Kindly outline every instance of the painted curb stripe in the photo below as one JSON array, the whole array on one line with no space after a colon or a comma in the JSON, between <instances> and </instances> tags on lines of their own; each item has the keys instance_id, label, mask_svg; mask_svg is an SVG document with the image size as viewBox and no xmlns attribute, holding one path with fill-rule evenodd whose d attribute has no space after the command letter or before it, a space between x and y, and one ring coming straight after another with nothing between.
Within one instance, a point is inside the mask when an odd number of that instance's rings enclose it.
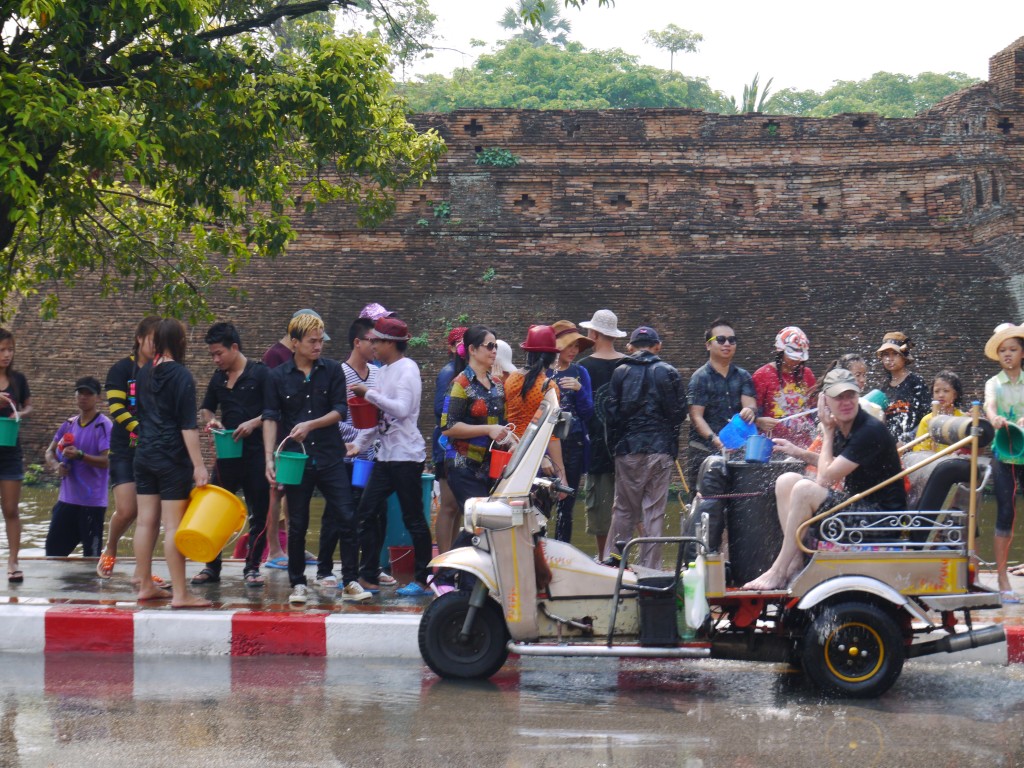
<instances>
[{"instance_id":1,"label":"painted curb stripe","mask_svg":"<svg viewBox=\"0 0 1024 768\"><path fill-rule=\"evenodd\" d=\"M263 612L237 612L231 618L230 655L235 656L292 655L321 657L327 655L325 626L326 614L301 614L297 615Z\"/></svg>"},{"instance_id":2,"label":"painted curb stripe","mask_svg":"<svg viewBox=\"0 0 1024 768\"><path fill-rule=\"evenodd\" d=\"M1007 641L1007 664L1017 664L1024 663L1024 626L1015 625L1013 626L1005 626Z\"/></svg>"},{"instance_id":3,"label":"painted curb stripe","mask_svg":"<svg viewBox=\"0 0 1024 768\"><path fill-rule=\"evenodd\" d=\"M46 653L75 652L131 653L134 649L134 613L104 608L81 608L53 607L45 612L45 649Z\"/></svg>"}]
</instances>

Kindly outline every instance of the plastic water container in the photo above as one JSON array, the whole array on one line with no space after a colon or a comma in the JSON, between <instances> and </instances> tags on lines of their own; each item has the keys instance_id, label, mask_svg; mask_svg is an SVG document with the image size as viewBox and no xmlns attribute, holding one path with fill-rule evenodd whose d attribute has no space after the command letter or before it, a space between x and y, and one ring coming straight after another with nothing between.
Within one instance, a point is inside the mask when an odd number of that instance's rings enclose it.
<instances>
[{"instance_id":1,"label":"plastic water container","mask_svg":"<svg viewBox=\"0 0 1024 768\"><path fill-rule=\"evenodd\" d=\"M200 488L194 488L190 495L190 501L174 538L175 546L186 557L197 562L209 562L221 553L231 537L242 529L246 519L246 509L241 500L234 494L218 486L208 484Z\"/></svg>"},{"instance_id":2,"label":"plastic water container","mask_svg":"<svg viewBox=\"0 0 1024 768\"><path fill-rule=\"evenodd\" d=\"M748 438L745 445L745 460L749 462L766 463L770 460L774 447L773 441L769 438L763 435L758 434Z\"/></svg>"},{"instance_id":3,"label":"plastic water container","mask_svg":"<svg viewBox=\"0 0 1024 768\"><path fill-rule=\"evenodd\" d=\"M748 438L756 434L756 427L752 424L745 421L736 413L732 418L720 432L718 435L724 446L730 450L734 450L743 447Z\"/></svg>"}]
</instances>

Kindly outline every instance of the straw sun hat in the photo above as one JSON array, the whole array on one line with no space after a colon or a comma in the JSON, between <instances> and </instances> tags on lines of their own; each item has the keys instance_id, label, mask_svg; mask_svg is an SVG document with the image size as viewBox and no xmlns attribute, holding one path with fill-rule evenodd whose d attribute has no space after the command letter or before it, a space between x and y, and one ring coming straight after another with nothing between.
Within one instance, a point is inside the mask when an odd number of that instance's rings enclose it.
<instances>
[{"instance_id":1,"label":"straw sun hat","mask_svg":"<svg viewBox=\"0 0 1024 768\"><path fill-rule=\"evenodd\" d=\"M1013 338L1019 338L1024 339L1024 325L1015 325L1011 323L1003 323L994 328L993 335L987 342L984 349L986 357L998 363L999 359L997 351L1001 344L1008 339Z\"/></svg>"}]
</instances>

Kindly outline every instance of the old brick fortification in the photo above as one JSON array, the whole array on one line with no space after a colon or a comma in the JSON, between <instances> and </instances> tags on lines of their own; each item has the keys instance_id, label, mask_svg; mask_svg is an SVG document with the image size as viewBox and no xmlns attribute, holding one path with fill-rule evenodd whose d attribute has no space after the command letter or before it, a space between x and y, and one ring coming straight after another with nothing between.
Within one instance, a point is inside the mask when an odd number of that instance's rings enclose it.
<instances>
[{"instance_id":1,"label":"old brick fortification","mask_svg":"<svg viewBox=\"0 0 1024 768\"><path fill-rule=\"evenodd\" d=\"M249 351L258 354L280 336L294 309L314 306L327 320L331 356L347 355L346 327L366 302L379 301L408 319L414 334L427 333L430 345L411 349L426 377L423 425L429 427L433 378L444 360L444 327L462 315L491 324L501 337L518 343L529 323L588 319L596 308L613 307L626 329L650 322L666 335L663 356L688 374L703 362L702 327L716 315L731 316L742 339L737 361L751 369L771 358L774 334L785 324L798 324L811 335L813 369L847 351L873 352L885 330L901 329L917 340L918 369L927 377L944 366L960 371L973 395L995 368L981 350L996 323L1024 319L1024 271L1021 267L1024 137L1024 42L1023 38L990 59L990 80L953 95L914 119L886 119L867 113L819 119L751 115L727 116L684 110L569 112L478 110L416 117L417 124L441 133L450 148L434 181L400 197L397 216L374 231L357 230L352 213L338 204L297 221L299 237L285 259L251 266L240 281L251 297L238 307L214 296L216 313L239 324ZM16 362L30 377L36 409L24 430L29 461L37 460L59 420L73 411L72 381L84 372L101 376L129 347L133 325L147 309L142 300L100 301L84 286L64 296L63 318L53 323L39 321L36 303L26 299L13 324L20 343ZM505 148L523 159L519 167L504 169L475 165L479 150ZM205 327L193 331L190 363L203 389L211 371L201 341Z\"/></svg>"}]
</instances>

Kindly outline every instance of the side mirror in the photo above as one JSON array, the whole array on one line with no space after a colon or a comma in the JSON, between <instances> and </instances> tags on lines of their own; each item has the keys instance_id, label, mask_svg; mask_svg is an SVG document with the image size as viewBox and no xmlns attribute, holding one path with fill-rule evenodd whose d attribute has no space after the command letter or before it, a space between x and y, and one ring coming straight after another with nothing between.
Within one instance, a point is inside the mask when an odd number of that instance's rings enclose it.
<instances>
[{"instance_id":1,"label":"side mirror","mask_svg":"<svg viewBox=\"0 0 1024 768\"><path fill-rule=\"evenodd\" d=\"M571 413L560 410L556 418L556 423L552 433L555 438L562 440L567 438L571 430L573 418Z\"/></svg>"}]
</instances>

